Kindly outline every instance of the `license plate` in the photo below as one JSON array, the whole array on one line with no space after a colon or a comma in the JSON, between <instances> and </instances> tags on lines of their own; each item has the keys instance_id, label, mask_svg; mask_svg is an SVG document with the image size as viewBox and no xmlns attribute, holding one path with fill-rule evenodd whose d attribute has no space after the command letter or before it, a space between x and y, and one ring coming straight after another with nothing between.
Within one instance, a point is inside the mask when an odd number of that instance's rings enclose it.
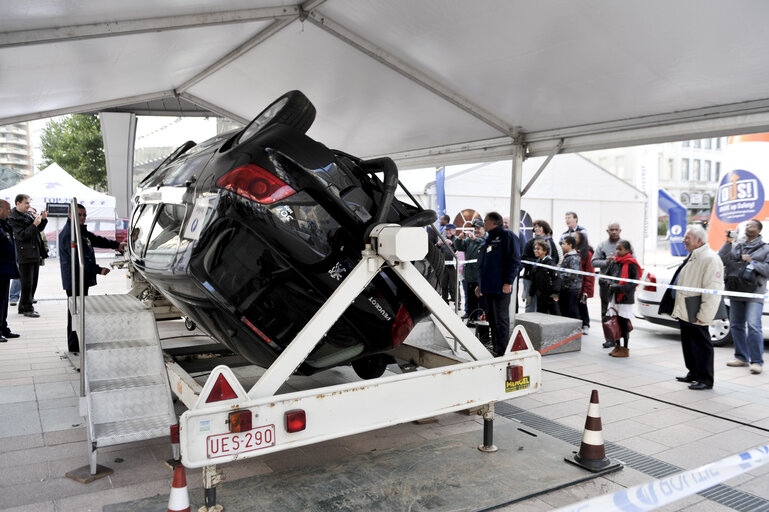
<instances>
[{"instance_id":1,"label":"license plate","mask_svg":"<svg viewBox=\"0 0 769 512\"><path fill-rule=\"evenodd\" d=\"M222 434L209 436L207 439L207 453L209 458L225 457L257 450L275 445L275 429L274 425L266 425L243 432Z\"/></svg>"}]
</instances>

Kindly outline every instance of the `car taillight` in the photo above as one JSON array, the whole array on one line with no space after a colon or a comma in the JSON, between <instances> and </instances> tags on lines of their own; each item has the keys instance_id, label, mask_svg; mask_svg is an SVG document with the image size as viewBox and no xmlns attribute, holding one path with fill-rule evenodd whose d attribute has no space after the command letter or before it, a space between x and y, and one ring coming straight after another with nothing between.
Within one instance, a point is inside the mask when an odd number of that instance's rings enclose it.
<instances>
[{"instance_id":1,"label":"car taillight","mask_svg":"<svg viewBox=\"0 0 769 512\"><path fill-rule=\"evenodd\" d=\"M648 273L646 276L645 281L649 282L650 283L656 283L656 278L654 274ZM647 285L646 284L642 290L647 291L656 292L657 290L656 286Z\"/></svg>"},{"instance_id":2,"label":"car taillight","mask_svg":"<svg viewBox=\"0 0 769 512\"><path fill-rule=\"evenodd\" d=\"M306 427L306 414L304 410L297 409L285 412L285 427L287 432L290 433L298 432L304 430Z\"/></svg>"},{"instance_id":3,"label":"car taillight","mask_svg":"<svg viewBox=\"0 0 769 512\"><path fill-rule=\"evenodd\" d=\"M252 429L252 415L251 411L246 409L247 410L240 410L229 413L228 417L229 431L232 432L245 432Z\"/></svg>"},{"instance_id":4,"label":"car taillight","mask_svg":"<svg viewBox=\"0 0 769 512\"><path fill-rule=\"evenodd\" d=\"M217 181L217 186L259 203L270 204L278 201L297 193L294 189L262 167L252 164L248 164L228 172Z\"/></svg>"},{"instance_id":5,"label":"car taillight","mask_svg":"<svg viewBox=\"0 0 769 512\"><path fill-rule=\"evenodd\" d=\"M413 328L413 322L411 317L405 306L401 305L395 317L395 321L391 329L392 348L394 348L402 344Z\"/></svg>"}]
</instances>

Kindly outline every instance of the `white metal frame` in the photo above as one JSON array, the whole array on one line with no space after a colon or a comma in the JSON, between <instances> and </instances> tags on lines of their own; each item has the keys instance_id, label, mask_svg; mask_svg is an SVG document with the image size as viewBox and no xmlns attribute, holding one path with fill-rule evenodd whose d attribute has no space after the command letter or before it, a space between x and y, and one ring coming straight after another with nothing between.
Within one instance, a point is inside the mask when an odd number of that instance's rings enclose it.
<instances>
[{"instance_id":1,"label":"white metal frame","mask_svg":"<svg viewBox=\"0 0 769 512\"><path fill-rule=\"evenodd\" d=\"M265 454L477 406L534 392L541 387L541 361L522 327L516 327L503 357L494 358L409 261L398 261L399 250L388 246L388 241L412 243L414 238L387 237L383 235L422 232L426 246L426 235L423 229L387 225L378 227L372 235L377 242L378 253L368 245L361 260L332 295L261 378L248 392L240 385L232 371L226 365L215 368L197 397L197 403L180 417L180 442L182 463L189 468L207 466ZM278 389L304 360L348 306L384 267L389 267L400 277L465 349L473 361L359 382L348 383L292 393L276 395ZM209 437L229 433L228 416L233 410L251 409L253 426L275 425L275 443L258 450L209 458L207 444ZM207 404L206 399L220 375L224 376L237 395L235 399ZM308 428L300 432L288 433L284 425L284 413L296 409L305 410ZM507 380L509 366L521 367L523 379L515 385ZM516 337L523 337L526 349L510 352ZM182 380L176 380L177 392L183 385Z\"/></svg>"}]
</instances>

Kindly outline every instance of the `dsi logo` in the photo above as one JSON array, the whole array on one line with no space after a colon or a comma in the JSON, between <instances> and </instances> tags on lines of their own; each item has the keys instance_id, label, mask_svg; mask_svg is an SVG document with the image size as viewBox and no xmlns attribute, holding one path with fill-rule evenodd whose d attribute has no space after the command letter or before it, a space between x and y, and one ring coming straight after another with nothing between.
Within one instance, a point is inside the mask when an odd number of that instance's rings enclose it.
<instances>
[{"instance_id":1,"label":"dsi logo","mask_svg":"<svg viewBox=\"0 0 769 512\"><path fill-rule=\"evenodd\" d=\"M740 222L752 218L763 208L764 200L764 191L760 180L753 174L745 170L735 170L726 174L721 181L716 198L716 214L719 219L728 223Z\"/></svg>"}]
</instances>

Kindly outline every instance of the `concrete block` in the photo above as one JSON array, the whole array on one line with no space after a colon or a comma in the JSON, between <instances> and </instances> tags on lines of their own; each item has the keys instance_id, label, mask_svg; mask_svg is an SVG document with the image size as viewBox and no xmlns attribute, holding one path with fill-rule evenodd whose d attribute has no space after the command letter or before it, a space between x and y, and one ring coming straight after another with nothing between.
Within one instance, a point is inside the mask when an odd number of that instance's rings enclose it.
<instances>
[{"instance_id":1,"label":"concrete block","mask_svg":"<svg viewBox=\"0 0 769 512\"><path fill-rule=\"evenodd\" d=\"M520 313L515 316L515 325L522 325L526 330L535 348L543 355L548 355L557 353L577 351L581 351L582 324L581 320L538 313Z\"/></svg>"}]
</instances>

